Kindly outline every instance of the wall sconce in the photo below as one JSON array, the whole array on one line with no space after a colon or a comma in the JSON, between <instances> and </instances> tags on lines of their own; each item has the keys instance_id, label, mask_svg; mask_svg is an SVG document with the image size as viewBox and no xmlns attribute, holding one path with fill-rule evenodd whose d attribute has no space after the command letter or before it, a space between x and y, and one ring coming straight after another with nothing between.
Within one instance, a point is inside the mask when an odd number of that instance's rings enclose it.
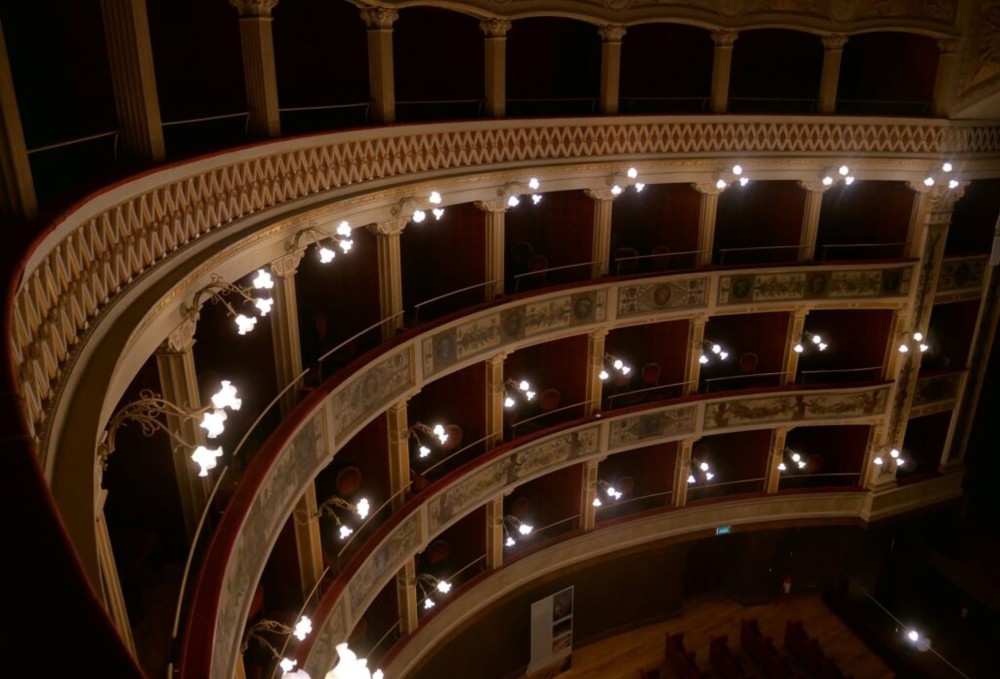
<instances>
[{"instance_id":1,"label":"wall sconce","mask_svg":"<svg viewBox=\"0 0 1000 679\"><path fill-rule=\"evenodd\" d=\"M507 379L504 383L503 391L504 393L504 408L509 409L514 408L520 400L529 401L533 400L536 394L527 380L519 380Z\"/></svg>"},{"instance_id":2,"label":"wall sconce","mask_svg":"<svg viewBox=\"0 0 1000 679\"><path fill-rule=\"evenodd\" d=\"M116 450L116 431L128 421L138 422L144 435L148 437L159 431L166 433L174 444L174 451L182 447L192 449L191 459L200 466L199 476L207 476L208 470L216 467L218 458L224 455L221 447L211 449L184 439L161 420L161 416L175 417L184 422L200 420L198 425L205 430L207 438L216 438L224 432L224 423L227 418L226 409L239 410L242 402L237 396L236 388L228 381L222 381L220 391L212 396L210 405L195 409L183 408L148 390L141 391L139 400L128 404L111 417L97 452L103 469L106 469L108 457Z\"/></svg>"},{"instance_id":3,"label":"wall sconce","mask_svg":"<svg viewBox=\"0 0 1000 679\"><path fill-rule=\"evenodd\" d=\"M353 533L354 529L343 523L337 513L337 509L345 510L355 515L363 521L370 513L370 503L368 499L363 497L355 504L335 495L328 498L318 505L317 510L311 517L316 518L329 516L334 519L338 527L338 538L343 541Z\"/></svg>"},{"instance_id":4,"label":"wall sconce","mask_svg":"<svg viewBox=\"0 0 1000 679\"><path fill-rule=\"evenodd\" d=\"M875 456L872 461L874 465L888 473L894 472L906 463L899 450L895 448L891 448L888 453L888 457L884 457L880 454Z\"/></svg>"},{"instance_id":5,"label":"wall sconce","mask_svg":"<svg viewBox=\"0 0 1000 679\"><path fill-rule=\"evenodd\" d=\"M623 177L621 172L613 171L608 182L611 194L615 197L620 196L626 187L631 186L635 189L636 193L642 192L645 187L644 183L637 181L638 177L638 170L634 167L629 167L626 171Z\"/></svg>"},{"instance_id":6,"label":"wall sconce","mask_svg":"<svg viewBox=\"0 0 1000 679\"><path fill-rule=\"evenodd\" d=\"M700 477L706 483L712 480L716 475L712 472L709 463L705 460L692 459L690 463L690 472L686 482L692 485L697 483Z\"/></svg>"},{"instance_id":7,"label":"wall sconce","mask_svg":"<svg viewBox=\"0 0 1000 679\"><path fill-rule=\"evenodd\" d=\"M854 183L855 177L851 175L849 167L845 164L835 168L828 168L823 171L821 178L821 184L825 187L832 187L838 181L843 181L845 185L849 186Z\"/></svg>"},{"instance_id":8,"label":"wall sconce","mask_svg":"<svg viewBox=\"0 0 1000 679\"><path fill-rule=\"evenodd\" d=\"M709 364L715 357L720 361L724 361L728 358L729 352L720 343L705 339L697 347L702 353L698 360L700 364L705 365Z\"/></svg>"},{"instance_id":9,"label":"wall sconce","mask_svg":"<svg viewBox=\"0 0 1000 679\"><path fill-rule=\"evenodd\" d=\"M802 354L808 349L814 348L821 352L827 349L828 345L819 334L813 333L806 331L797 343L793 346L793 350L797 353Z\"/></svg>"},{"instance_id":10,"label":"wall sconce","mask_svg":"<svg viewBox=\"0 0 1000 679\"><path fill-rule=\"evenodd\" d=\"M517 541L513 536L513 532L523 537L532 533L533 529L532 525L525 522L513 515L508 514L504 516L502 522L505 538L505 546L510 547L515 546Z\"/></svg>"},{"instance_id":11,"label":"wall sconce","mask_svg":"<svg viewBox=\"0 0 1000 679\"><path fill-rule=\"evenodd\" d=\"M267 316L273 305L273 297L254 297L250 292L255 289L262 290L273 288L273 279L267 271L259 269L250 287L243 287L224 281L219 275L213 275L210 283L197 291L190 306L182 307L182 313L187 319L196 320L202 303L202 297L206 295L214 303L220 303L226 308L228 315L234 319L240 335L244 335L253 330L257 322L257 316L247 316L239 312L226 298L233 294L245 303L255 307L260 317Z\"/></svg>"},{"instance_id":12,"label":"wall sconce","mask_svg":"<svg viewBox=\"0 0 1000 679\"><path fill-rule=\"evenodd\" d=\"M344 642L337 645L338 660L337 665L326 674L325 679L384 679L384 673L380 670L371 671L367 669L367 659L358 659L356 654L350 650L348 644ZM288 671L283 664L282 669L287 672L281 679L310 679L309 675L301 670L293 672L291 670L294 666L294 661L289 661L290 665Z\"/></svg>"},{"instance_id":13,"label":"wall sconce","mask_svg":"<svg viewBox=\"0 0 1000 679\"><path fill-rule=\"evenodd\" d=\"M777 466L779 472L783 473L789 470L795 471L804 469L807 465L801 454L785 447L782 454L782 459Z\"/></svg>"},{"instance_id":14,"label":"wall sconce","mask_svg":"<svg viewBox=\"0 0 1000 679\"><path fill-rule=\"evenodd\" d=\"M742 166L738 164L734 164L731 168L720 171L717 175L715 185L718 190L723 191L735 184L744 187L748 185L750 181L749 177L746 175Z\"/></svg>"},{"instance_id":15,"label":"wall sconce","mask_svg":"<svg viewBox=\"0 0 1000 679\"><path fill-rule=\"evenodd\" d=\"M451 591L452 585L446 580L439 579L429 574L421 573L416 575L413 582L417 585L421 593L424 609L429 610L434 607L436 603L433 597L435 592L446 595Z\"/></svg>"},{"instance_id":16,"label":"wall sconce","mask_svg":"<svg viewBox=\"0 0 1000 679\"><path fill-rule=\"evenodd\" d=\"M497 190L497 196L505 199L505 204L510 208L518 206L521 200L518 194L530 193L532 204L536 205L541 202L543 195L536 192L540 187L540 181L535 177L530 177L527 183L519 182L509 182L505 184Z\"/></svg>"},{"instance_id":17,"label":"wall sconce","mask_svg":"<svg viewBox=\"0 0 1000 679\"><path fill-rule=\"evenodd\" d=\"M596 486L598 493L592 501L592 505L595 507L601 507L603 503L599 494L603 493L607 497L609 501L617 501L623 496L623 492L619 490L613 485L606 481L599 479L596 482Z\"/></svg>"},{"instance_id":18,"label":"wall sconce","mask_svg":"<svg viewBox=\"0 0 1000 679\"><path fill-rule=\"evenodd\" d=\"M310 618L303 615L293 627L274 620L264 619L257 622L246 630L241 645L241 654L245 654L249 647L251 641L255 641L261 646L269 650L273 657L278 660L281 656L277 649L264 634L270 634L287 636L291 635L300 641L304 640L313 630ZM283 658L280 665L284 672L289 672L296 662Z\"/></svg>"},{"instance_id":19,"label":"wall sconce","mask_svg":"<svg viewBox=\"0 0 1000 679\"><path fill-rule=\"evenodd\" d=\"M948 162L944 162L938 172L930 173L922 182L924 186L930 188L936 185L941 184L946 185L948 190L953 190L958 188L961 182L950 175L954 168L952 163Z\"/></svg>"},{"instance_id":20,"label":"wall sconce","mask_svg":"<svg viewBox=\"0 0 1000 679\"><path fill-rule=\"evenodd\" d=\"M449 436L443 424L436 424L430 426L420 422L417 422L409 428L409 436L416 442L418 451L418 457L425 458L431 454L432 450L423 437L432 437L437 440L437 445L443 445L449 440Z\"/></svg>"},{"instance_id":21,"label":"wall sconce","mask_svg":"<svg viewBox=\"0 0 1000 679\"><path fill-rule=\"evenodd\" d=\"M920 331L915 331L911 333L908 332L901 335L902 339L898 349L899 352L904 354L908 353L912 350L920 353L924 353L928 351L930 347L925 341L925 336Z\"/></svg>"},{"instance_id":22,"label":"wall sconce","mask_svg":"<svg viewBox=\"0 0 1000 679\"><path fill-rule=\"evenodd\" d=\"M426 220L428 209L432 213L436 220L440 220L445 211L440 205L442 201L441 194L436 191L432 191L427 198L422 200L412 196L403 197L398 202L391 210L392 216L397 217L405 213L407 209L412 206L416 206L411 213L410 218L414 223L420 223Z\"/></svg>"},{"instance_id":23,"label":"wall sconce","mask_svg":"<svg viewBox=\"0 0 1000 679\"><path fill-rule=\"evenodd\" d=\"M350 237L352 232L349 222L343 219L338 226L334 234L329 234L314 226L308 226L296 232L292 242L285 247L288 252L298 251L302 238L308 238L316 248L321 263L325 264L334 260L336 254L335 250L323 244L323 241L333 241L345 254L350 251L353 246L353 241Z\"/></svg>"},{"instance_id":24,"label":"wall sconce","mask_svg":"<svg viewBox=\"0 0 1000 679\"><path fill-rule=\"evenodd\" d=\"M631 367L619 358L609 354L604 354L604 365L598 375L599 379L606 381L611 377L608 368L623 376L628 376L631 372Z\"/></svg>"}]
</instances>

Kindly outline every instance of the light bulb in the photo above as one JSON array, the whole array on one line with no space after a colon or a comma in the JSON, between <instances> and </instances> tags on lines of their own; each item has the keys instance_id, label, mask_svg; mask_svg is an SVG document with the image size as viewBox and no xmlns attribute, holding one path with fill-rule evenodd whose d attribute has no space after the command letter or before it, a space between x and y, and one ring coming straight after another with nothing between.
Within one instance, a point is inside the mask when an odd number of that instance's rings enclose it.
<instances>
[{"instance_id":1,"label":"light bulb","mask_svg":"<svg viewBox=\"0 0 1000 679\"><path fill-rule=\"evenodd\" d=\"M428 199L429 202L434 205L438 205L442 202L442 198L439 192L435 191L432 191Z\"/></svg>"},{"instance_id":2,"label":"light bulb","mask_svg":"<svg viewBox=\"0 0 1000 679\"><path fill-rule=\"evenodd\" d=\"M708 363L710 361L709 360L708 356L703 354L699 358L699 363L703 365Z\"/></svg>"},{"instance_id":3,"label":"light bulb","mask_svg":"<svg viewBox=\"0 0 1000 679\"><path fill-rule=\"evenodd\" d=\"M623 493L620 491L616 491L614 494L614 499L617 500L621 498Z\"/></svg>"},{"instance_id":4,"label":"light bulb","mask_svg":"<svg viewBox=\"0 0 1000 679\"><path fill-rule=\"evenodd\" d=\"M801 455L798 453L793 453L791 457L794 462L797 462L801 460Z\"/></svg>"},{"instance_id":5,"label":"light bulb","mask_svg":"<svg viewBox=\"0 0 1000 679\"><path fill-rule=\"evenodd\" d=\"M508 547L513 547L516 543L516 542L513 538L508 536L505 541L505 545Z\"/></svg>"},{"instance_id":6,"label":"light bulb","mask_svg":"<svg viewBox=\"0 0 1000 679\"><path fill-rule=\"evenodd\" d=\"M638 172L636 168L632 167L630 167L627 171L627 175L630 179L634 179L638 177Z\"/></svg>"},{"instance_id":7,"label":"light bulb","mask_svg":"<svg viewBox=\"0 0 1000 679\"><path fill-rule=\"evenodd\" d=\"M952 163L948 162L944 162L942 165L942 169L945 173L949 173L953 170L953 166Z\"/></svg>"},{"instance_id":8,"label":"light bulb","mask_svg":"<svg viewBox=\"0 0 1000 679\"><path fill-rule=\"evenodd\" d=\"M507 396L504 401L504 406L509 409L514 407L515 403L514 399L512 397L508 396Z\"/></svg>"},{"instance_id":9,"label":"light bulb","mask_svg":"<svg viewBox=\"0 0 1000 679\"><path fill-rule=\"evenodd\" d=\"M214 469L217 465L217 459L222 456L223 452L221 448L209 449L204 446L200 445L192 452L191 459L200 466L199 476L203 477L207 476L208 470Z\"/></svg>"},{"instance_id":10,"label":"light bulb","mask_svg":"<svg viewBox=\"0 0 1000 679\"><path fill-rule=\"evenodd\" d=\"M838 171L841 176L845 176L846 177L848 175L850 171L848 166L847 165L843 165L839 167Z\"/></svg>"},{"instance_id":11,"label":"light bulb","mask_svg":"<svg viewBox=\"0 0 1000 679\"><path fill-rule=\"evenodd\" d=\"M530 389L530 385L528 381L526 380L521 380L518 385L518 388L522 391L526 391Z\"/></svg>"},{"instance_id":12,"label":"light bulb","mask_svg":"<svg viewBox=\"0 0 1000 679\"><path fill-rule=\"evenodd\" d=\"M780 462L778 465L779 472L780 471L786 471L787 468L784 462Z\"/></svg>"},{"instance_id":13,"label":"light bulb","mask_svg":"<svg viewBox=\"0 0 1000 679\"><path fill-rule=\"evenodd\" d=\"M531 197L533 204L537 205L537 204L541 202L542 198L542 194L532 194Z\"/></svg>"},{"instance_id":14,"label":"light bulb","mask_svg":"<svg viewBox=\"0 0 1000 679\"><path fill-rule=\"evenodd\" d=\"M737 176L738 176L742 175L743 171L743 169L741 165L737 164L732 167L732 173Z\"/></svg>"},{"instance_id":15,"label":"light bulb","mask_svg":"<svg viewBox=\"0 0 1000 679\"><path fill-rule=\"evenodd\" d=\"M339 243L342 250L345 253L349 252L353 246L353 240L347 239L349 240L343 240Z\"/></svg>"},{"instance_id":16,"label":"light bulb","mask_svg":"<svg viewBox=\"0 0 1000 679\"><path fill-rule=\"evenodd\" d=\"M721 360L725 360L727 359L729 354L725 351L721 351L719 355L719 356Z\"/></svg>"},{"instance_id":17,"label":"light bulb","mask_svg":"<svg viewBox=\"0 0 1000 679\"><path fill-rule=\"evenodd\" d=\"M444 208L435 208L431 211L436 220L440 220L443 216L445 212Z\"/></svg>"},{"instance_id":18,"label":"light bulb","mask_svg":"<svg viewBox=\"0 0 1000 679\"><path fill-rule=\"evenodd\" d=\"M615 359L613 363L613 367L618 370L620 370L624 367L623 361L619 359Z\"/></svg>"},{"instance_id":19,"label":"light bulb","mask_svg":"<svg viewBox=\"0 0 1000 679\"><path fill-rule=\"evenodd\" d=\"M508 207L515 207L519 205L520 201L518 197L513 195L508 197L507 202Z\"/></svg>"},{"instance_id":20,"label":"light bulb","mask_svg":"<svg viewBox=\"0 0 1000 679\"><path fill-rule=\"evenodd\" d=\"M528 182L528 187L532 190L537 190L540 186L539 180L535 177L531 177Z\"/></svg>"},{"instance_id":21,"label":"light bulb","mask_svg":"<svg viewBox=\"0 0 1000 679\"><path fill-rule=\"evenodd\" d=\"M643 191L645 187L645 183L638 182L634 184L634 187L637 193Z\"/></svg>"},{"instance_id":22,"label":"light bulb","mask_svg":"<svg viewBox=\"0 0 1000 679\"><path fill-rule=\"evenodd\" d=\"M280 661L279 666L283 673L288 673L292 671L297 663L297 661L288 659L289 658L284 658Z\"/></svg>"},{"instance_id":23,"label":"light bulb","mask_svg":"<svg viewBox=\"0 0 1000 679\"><path fill-rule=\"evenodd\" d=\"M368 515L370 510L370 504L368 499L364 498L360 499L356 506L356 513L361 519L365 519Z\"/></svg>"},{"instance_id":24,"label":"light bulb","mask_svg":"<svg viewBox=\"0 0 1000 679\"><path fill-rule=\"evenodd\" d=\"M954 179L950 179L948 183L948 188L952 190L956 189L959 185L959 181Z\"/></svg>"},{"instance_id":25,"label":"light bulb","mask_svg":"<svg viewBox=\"0 0 1000 679\"><path fill-rule=\"evenodd\" d=\"M435 603L432 599L428 597L428 598L425 599L424 603L424 607L427 611L428 610L434 607Z\"/></svg>"},{"instance_id":26,"label":"light bulb","mask_svg":"<svg viewBox=\"0 0 1000 679\"><path fill-rule=\"evenodd\" d=\"M707 462L702 462L699 464L699 468L703 471L707 471L709 470L709 466Z\"/></svg>"},{"instance_id":27,"label":"light bulb","mask_svg":"<svg viewBox=\"0 0 1000 679\"><path fill-rule=\"evenodd\" d=\"M882 466L884 462L882 458L880 456L876 456L873 461L873 463L877 466Z\"/></svg>"},{"instance_id":28,"label":"light bulb","mask_svg":"<svg viewBox=\"0 0 1000 679\"><path fill-rule=\"evenodd\" d=\"M274 302L273 298L257 298L254 303L254 305L259 311L261 316L266 316L270 312Z\"/></svg>"},{"instance_id":29,"label":"light bulb","mask_svg":"<svg viewBox=\"0 0 1000 679\"><path fill-rule=\"evenodd\" d=\"M923 184L928 187L932 187L935 183L935 181L932 177L928 177L924 179Z\"/></svg>"},{"instance_id":30,"label":"light bulb","mask_svg":"<svg viewBox=\"0 0 1000 679\"><path fill-rule=\"evenodd\" d=\"M821 342L818 346L819 350L821 351L825 351L825 349L829 346L825 343Z\"/></svg>"},{"instance_id":31,"label":"light bulb","mask_svg":"<svg viewBox=\"0 0 1000 679\"><path fill-rule=\"evenodd\" d=\"M345 525L341 525L339 528L339 539L344 540L353 533L353 529Z\"/></svg>"},{"instance_id":32,"label":"light bulb","mask_svg":"<svg viewBox=\"0 0 1000 679\"><path fill-rule=\"evenodd\" d=\"M443 434L447 439L447 435L445 435L445 430L443 424L437 423L432 428L432 433L440 438Z\"/></svg>"},{"instance_id":33,"label":"light bulb","mask_svg":"<svg viewBox=\"0 0 1000 679\"><path fill-rule=\"evenodd\" d=\"M693 475L689 475L687 481L690 485L696 483L696 479Z\"/></svg>"},{"instance_id":34,"label":"light bulb","mask_svg":"<svg viewBox=\"0 0 1000 679\"><path fill-rule=\"evenodd\" d=\"M613 185L610 190L613 196L617 196L621 194L622 192L622 188L618 185Z\"/></svg>"},{"instance_id":35,"label":"light bulb","mask_svg":"<svg viewBox=\"0 0 1000 679\"><path fill-rule=\"evenodd\" d=\"M920 352L923 353L925 352L929 349L929 345L922 343L919 346Z\"/></svg>"},{"instance_id":36,"label":"light bulb","mask_svg":"<svg viewBox=\"0 0 1000 679\"><path fill-rule=\"evenodd\" d=\"M430 455L431 451L428 447L424 445L420 445L418 451L419 457L424 458Z\"/></svg>"},{"instance_id":37,"label":"light bulb","mask_svg":"<svg viewBox=\"0 0 1000 679\"><path fill-rule=\"evenodd\" d=\"M908 346L905 344L901 344L897 350L901 353L907 353L909 350Z\"/></svg>"},{"instance_id":38,"label":"light bulb","mask_svg":"<svg viewBox=\"0 0 1000 679\"><path fill-rule=\"evenodd\" d=\"M821 337L818 335L814 334L811 339L814 344L820 344L822 341Z\"/></svg>"},{"instance_id":39,"label":"light bulb","mask_svg":"<svg viewBox=\"0 0 1000 679\"><path fill-rule=\"evenodd\" d=\"M832 185L834 181L832 177L828 175L822 178L822 184L825 186L830 186Z\"/></svg>"},{"instance_id":40,"label":"light bulb","mask_svg":"<svg viewBox=\"0 0 1000 679\"><path fill-rule=\"evenodd\" d=\"M631 371L631 367L627 365L623 365L621 369L622 374L624 375L628 375Z\"/></svg>"},{"instance_id":41,"label":"light bulb","mask_svg":"<svg viewBox=\"0 0 1000 679\"><path fill-rule=\"evenodd\" d=\"M915 630L910 630L906 633L908 638L911 642L917 642L919 639L919 633Z\"/></svg>"},{"instance_id":42,"label":"light bulb","mask_svg":"<svg viewBox=\"0 0 1000 679\"><path fill-rule=\"evenodd\" d=\"M802 353L804 351L804 347L801 343L797 343L793 348L794 352L798 353Z\"/></svg>"},{"instance_id":43,"label":"light bulb","mask_svg":"<svg viewBox=\"0 0 1000 679\"><path fill-rule=\"evenodd\" d=\"M372 675L371 679L384 679L384 674L382 670L378 669L376 671L372 673Z\"/></svg>"},{"instance_id":44,"label":"light bulb","mask_svg":"<svg viewBox=\"0 0 1000 679\"><path fill-rule=\"evenodd\" d=\"M721 345L717 344L713 344L712 348L711 346L711 351L716 354L718 354L722 351Z\"/></svg>"},{"instance_id":45,"label":"light bulb","mask_svg":"<svg viewBox=\"0 0 1000 679\"><path fill-rule=\"evenodd\" d=\"M306 616L302 616L295 626L293 634L300 641L305 639L312 631L312 624L310 618Z\"/></svg>"},{"instance_id":46,"label":"light bulb","mask_svg":"<svg viewBox=\"0 0 1000 679\"><path fill-rule=\"evenodd\" d=\"M603 506L602 505L602 503L600 499L601 498L595 497L592 502L592 506L597 507Z\"/></svg>"},{"instance_id":47,"label":"light bulb","mask_svg":"<svg viewBox=\"0 0 1000 679\"><path fill-rule=\"evenodd\" d=\"M437 590L442 593L446 594L450 592L452 586L448 581L444 580L440 580L437 584Z\"/></svg>"},{"instance_id":48,"label":"light bulb","mask_svg":"<svg viewBox=\"0 0 1000 679\"><path fill-rule=\"evenodd\" d=\"M224 423L227 418L225 411L221 410L214 410L209 412L204 413L199 426L207 431L207 438L216 438L224 432Z\"/></svg>"},{"instance_id":49,"label":"light bulb","mask_svg":"<svg viewBox=\"0 0 1000 679\"><path fill-rule=\"evenodd\" d=\"M424 221L426 217L426 213L422 210L415 210L412 215L412 221L416 223L420 223Z\"/></svg>"},{"instance_id":50,"label":"light bulb","mask_svg":"<svg viewBox=\"0 0 1000 679\"><path fill-rule=\"evenodd\" d=\"M216 394L212 395L211 400L215 408L219 409L228 407L234 410L239 410L243 401L237 397L237 389L227 380L222 380L220 389Z\"/></svg>"},{"instance_id":51,"label":"light bulb","mask_svg":"<svg viewBox=\"0 0 1000 679\"><path fill-rule=\"evenodd\" d=\"M742 188L748 185L750 180L748 177L744 176L739 178L739 184Z\"/></svg>"},{"instance_id":52,"label":"light bulb","mask_svg":"<svg viewBox=\"0 0 1000 679\"><path fill-rule=\"evenodd\" d=\"M905 465L906 461L901 457L896 459L896 463L898 467Z\"/></svg>"},{"instance_id":53,"label":"light bulb","mask_svg":"<svg viewBox=\"0 0 1000 679\"><path fill-rule=\"evenodd\" d=\"M533 529L532 525L521 523L518 527L519 533L523 535L527 535L531 533Z\"/></svg>"},{"instance_id":54,"label":"light bulb","mask_svg":"<svg viewBox=\"0 0 1000 679\"><path fill-rule=\"evenodd\" d=\"M603 369L599 372L598 376L600 380L605 381L610 378L609 377L609 373L605 370Z\"/></svg>"},{"instance_id":55,"label":"light bulb","mask_svg":"<svg viewBox=\"0 0 1000 679\"><path fill-rule=\"evenodd\" d=\"M349 222L344 220L339 223L337 228L336 233L341 236L351 236L351 228Z\"/></svg>"},{"instance_id":56,"label":"light bulb","mask_svg":"<svg viewBox=\"0 0 1000 679\"><path fill-rule=\"evenodd\" d=\"M847 186L852 185L855 181L855 177L851 175L849 175L844 178L844 182Z\"/></svg>"},{"instance_id":57,"label":"light bulb","mask_svg":"<svg viewBox=\"0 0 1000 679\"><path fill-rule=\"evenodd\" d=\"M718 179L716 183L716 187L718 190L722 190L726 189L727 185L726 181L720 178L721 179Z\"/></svg>"},{"instance_id":58,"label":"light bulb","mask_svg":"<svg viewBox=\"0 0 1000 679\"><path fill-rule=\"evenodd\" d=\"M326 247L321 247L318 252L319 258L321 263L325 264L331 262L336 257L336 252Z\"/></svg>"},{"instance_id":59,"label":"light bulb","mask_svg":"<svg viewBox=\"0 0 1000 679\"><path fill-rule=\"evenodd\" d=\"M899 453L898 449L894 448L890 450L890 455L893 459L898 458L900 453Z\"/></svg>"},{"instance_id":60,"label":"light bulb","mask_svg":"<svg viewBox=\"0 0 1000 679\"><path fill-rule=\"evenodd\" d=\"M253 330L253 329L257 322L257 317L248 317L242 314L238 314L234 320L238 328L238 334L244 335Z\"/></svg>"},{"instance_id":61,"label":"light bulb","mask_svg":"<svg viewBox=\"0 0 1000 679\"><path fill-rule=\"evenodd\" d=\"M609 486L606 490L607 495L612 497L615 496L616 492L615 488L613 486Z\"/></svg>"},{"instance_id":62,"label":"light bulb","mask_svg":"<svg viewBox=\"0 0 1000 679\"><path fill-rule=\"evenodd\" d=\"M269 272L262 269L257 270L257 275L253 280L253 287L257 289L270 289L274 287L273 279Z\"/></svg>"},{"instance_id":63,"label":"light bulb","mask_svg":"<svg viewBox=\"0 0 1000 679\"><path fill-rule=\"evenodd\" d=\"M714 478L714 474L710 472L706 472L705 476L708 481L712 480Z\"/></svg>"},{"instance_id":64,"label":"light bulb","mask_svg":"<svg viewBox=\"0 0 1000 679\"><path fill-rule=\"evenodd\" d=\"M917 331L913 333L913 339L919 342L923 340L924 336L922 332Z\"/></svg>"},{"instance_id":65,"label":"light bulb","mask_svg":"<svg viewBox=\"0 0 1000 679\"><path fill-rule=\"evenodd\" d=\"M799 469L805 468L806 464L806 462L804 461L799 461L797 464Z\"/></svg>"}]
</instances>

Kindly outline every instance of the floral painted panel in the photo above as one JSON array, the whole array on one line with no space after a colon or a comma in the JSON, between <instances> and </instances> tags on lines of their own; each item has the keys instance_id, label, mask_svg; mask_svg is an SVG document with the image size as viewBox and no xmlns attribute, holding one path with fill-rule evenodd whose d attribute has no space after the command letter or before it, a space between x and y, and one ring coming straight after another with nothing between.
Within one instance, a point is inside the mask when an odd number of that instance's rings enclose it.
<instances>
[{"instance_id":1,"label":"floral painted panel","mask_svg":"<svg viewBox=\"0 0 1000 679\"><path fill-rule=\"evenodd\" d=\"M345 626L344 613L344 598L339 598L324 625L317 635L303 669L311 676L319 677L324 675L333 666L337 658L336 645L348 640L348 631Z\"/></svg>"},{"instance_id":2,"label":"floral painted panel","mask_svg":"<svg viewBox=\"0 0 1000 679\"><path fill-rule=\"evenodd\" d=\"M508 482L512 483L533 475L540 471L554 467L562 463L598 452L599 426L595 425L589 427L550 438L520 450L514 454Z\"/></svg>"},{"instance_id":3,"label":"floral painted panel","mask_svg":"<svg viewBox=\"0 0 1000 679\"><path fill-rule=\"evenodd\" d=\"M706 406L703 428L708 430L751 425L756 428L769 427L777 423L805 420L868 418L886 413L888 385L878 387L855 391L840 391L832 393L820 393L810 392L777 396L735 399L710 403Z\"/></svg>"},{"instance_id":4,"label":"floral painted panel","mask_svg":"<svg viewBox=\"0 0 1000 679\"><path fill-rule=\"evenodd\" d=\"M617 316L620 318L676 309L704 308L707 304L708 277L676 281L665 281L654 283L623 286L618 289L618 305Z\"/></svg>"},{"instance_id":5,"label":"floral painted panel","mask_svg":"<svg viewBox=\"0 0 1000 679\"><path fill-rule=\"evenodd\" d=\"M646 439L659 439L693 433L695 429L696 405L683 405L641 414L612 421L610 427L609 450L614 450Z\"/></svg>"},{"instance_id":6,"label":"floral painted panel","mask_svg":"<svg viewBox=\"0 0 1000 679\"><path fill-rule=\"evenodd\" d=\"M350 580L348 586L349 600L353 611L364 611L388 577L392 577L402 565L404 560L416 551L420 544L419 512L414 512L395 528L389 537L381 543L362 565Z\"/></svg>"},{"instance_id":7,"label":"floral painted panel","mask_svg":"<svg viewBox=\"0 0 1000 679\"><path fill-rule=\"evenodd\" d=\"M937 293L966 289L975 289L983 287L987 261L986 256L950 259L943 260L938 280Z\"/></svg>"},{"instance_id":8,"label":"floral painted panel","mask_svg":"<svg viewBox=\"0 0 1000 679\"><path fill-rule=\"evenodd\" d=\"M406 346L378 361L357 375L341 390L333 395L331 402L331 409L334 414L334 438L338 440L354 431L365 418L387 406L414 385L414 378L411 363L410 347Z\"/></svg>"},{"instance_id":9,"label":"floral painted panel","mask_svg":"<svg viewBox=\"0 0 1000 679\"><path fill-rule=\"evenodd\" d=\"M958 372L918 379L912 402L912 407L938 402L952 400L956 398L963 373Z\"/></svg>"},{"instance_id":10,"label":"floral painted panel","mask_svg":"<svg viewBox=\"0 0 1000 679\"><path fill-rule=\"evenodd\" d=\"M506 456L488 465L468 478L449 487L428 501L428 528L431 535L439 532L440 528L452 518L462 514L466 509L483 503L498 492L507 482L512 461L512 457Z\"/></svg>"},{"instance_id":11,"label":"floral painted panel","mask_svg":"<svg viewBox=\"0 0 1000 679\"><path fill-rule=\"evenodd\" d=\"M720 276L718 305L728 305L745 303L855 297L899 297L908 293L912 267L894 267L886 270L802 271Z\"/></svg>"}]
</instances>

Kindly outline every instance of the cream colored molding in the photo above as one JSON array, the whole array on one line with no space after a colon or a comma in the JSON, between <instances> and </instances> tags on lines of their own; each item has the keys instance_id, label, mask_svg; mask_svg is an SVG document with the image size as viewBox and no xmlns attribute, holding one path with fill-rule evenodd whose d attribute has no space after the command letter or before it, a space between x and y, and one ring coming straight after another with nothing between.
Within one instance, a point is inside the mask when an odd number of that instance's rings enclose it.
<instances>
[{"instance_id":1,"label":"cream colored molding","mask_svg":"<svg viewBox=\"0 0 1000 679\"><path fill-rule=\"evenodd\" d=\"M271 17L272 10L278 4L278 0L230 0L230 4L238 10L241 17Z\"/></svg>"},{"instance_id":2,"label":"cream colored molding","mask_svg":"<svg viewBox=\"0 0 1000 679\"><path fill-rule=\"evenodd\" d=\"M598 32L603 42L614 43L621 43L626 33L626 27L622 25L610 24L598 26Z\"/></svg>"},{"instance_id":3,"label":"cream colored molding","mask_svg":"<svg viewBox=\"0 0 1000 679\"><path fill-rule=\"evenodd\" d=\"M360 11L362 20L364 21L368 29L391 30L395 22L398 18L398 13L396 10L383 7L373 7L369 8L362 8Z\"/></svg>"},{"instance_id":4,"label":"cream colored molding","mask_svg":"<svg viewBox=\"0 0 1000 679\"><path fill-rule=\"evenodd\" d=\"M508 20L491 18L480 21L479 26L486 38L506 38L507 34L512 26L512 22Z\"/></svg>"},{"instance_id":5,"label":"cream colored molding","mask_svg":"<svg viewBox=\"0 0 1000 679\"><path fill-rule=\"evenodd\" d=\"M738 31L726 30L720 30L711 32L711 37L716 47L733 47L739 36Z\"/></svg>"},{"instance_id":6,"label":"cream colored molding","mask_svg":"<svg viewBox=\"0 0 1000 679\"><path fill-rule=\"evenodd\" d=\"M849 40L848 36L843 34L833 34L831 35L826 35L821 37L821 40L824 50L830 50L834 51L843 49Z\"/></svg>"}]
</instances>

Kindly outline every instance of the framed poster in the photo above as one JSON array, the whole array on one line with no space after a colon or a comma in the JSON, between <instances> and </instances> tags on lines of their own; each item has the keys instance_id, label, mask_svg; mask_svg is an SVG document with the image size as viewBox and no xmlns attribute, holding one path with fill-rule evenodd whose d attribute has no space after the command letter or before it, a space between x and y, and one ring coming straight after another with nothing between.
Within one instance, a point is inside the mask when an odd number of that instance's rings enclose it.
<instances>
[{"instance_id":1,"label":"framed poster","mask_svg":"<svg viewBox=\"0 0 1000 679\"><path fill-rule=\"evenodd\" d=\"M534 676L552 676L552 671L561 671L569 668L573 643L573 625L574 587L570 586L532 604L531 613L531 658L528 668L528 674Z\"/></svg>"}]
</instances>

